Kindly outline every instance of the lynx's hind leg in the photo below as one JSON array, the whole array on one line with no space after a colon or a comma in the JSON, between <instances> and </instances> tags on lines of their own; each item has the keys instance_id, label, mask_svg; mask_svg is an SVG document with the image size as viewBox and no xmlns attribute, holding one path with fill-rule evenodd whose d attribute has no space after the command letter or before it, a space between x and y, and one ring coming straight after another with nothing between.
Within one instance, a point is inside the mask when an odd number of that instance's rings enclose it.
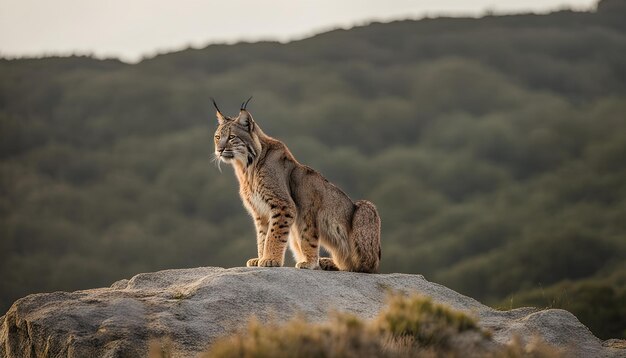
<instances>
[{"instance_id":1,"label":"lynx's hind leg","mask_svg":"<svg viewBox=\"0 0 626 358\"><path fill-rule=\"evenodd\" d=\"M319 264L321 269L327 271L338 271L339 269L337 265L335 263L332 258L328 257L322 257L320 258L319 259Z\"/></svg>"},{"instance_id":2,"label":"lynx's hind leg","mask_svg":"<svg viewBox=\"0 0 626 358\"><path fill-rule=\"evenodd\" d=\"M364 200L360 200L355 203L356 208L353 215L352 222L352 228L349 237L353 251L350 256L350 271L373 273L378 272L381 256L380 235L381 221L375 206L371 202Z\"/></svg>"}]
</instances>

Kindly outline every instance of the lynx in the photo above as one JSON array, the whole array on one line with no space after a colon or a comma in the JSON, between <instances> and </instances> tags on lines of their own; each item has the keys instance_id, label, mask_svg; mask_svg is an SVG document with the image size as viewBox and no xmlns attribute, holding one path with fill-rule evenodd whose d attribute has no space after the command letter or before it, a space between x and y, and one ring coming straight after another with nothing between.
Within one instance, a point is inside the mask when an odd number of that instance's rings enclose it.
<instances>
[{"instance_id":1,"label":"lynx","mask_svg":"<svg viewBox=\"0 0 626 358\"><path fill-rule=\"evenodd\" d=\"M238 117L223 116L214 100L218 125L214 138L216 161L232 164L240 186L240 195L244 205L253 218L256 229L258 257L249 259L246 266L278 267L283 265L286 248L288 243L296 261L296 268L351 271L372 273L378 271L381 256L380 239L380 218L375 207L371 202L363 200L353 202L345 193L314 170L298 162L284 143L265 134L246 108L250 99L242 104ZM331 257L319 257L320 244L330 253Z\"/></svg>"}]
</instances>

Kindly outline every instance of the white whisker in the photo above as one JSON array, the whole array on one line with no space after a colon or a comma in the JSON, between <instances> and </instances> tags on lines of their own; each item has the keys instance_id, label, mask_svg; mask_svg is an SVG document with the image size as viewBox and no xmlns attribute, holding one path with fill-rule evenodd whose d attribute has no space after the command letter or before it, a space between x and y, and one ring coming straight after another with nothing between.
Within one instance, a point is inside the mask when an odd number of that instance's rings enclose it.
<instances>
[{"instance_id":1,"label":"white whisker","mask_svg":"<svg viewBox=\"0 0 626 358\"><path fill-rule=\"evenodd\" d=\"M222 173L221 166L220 167L221 161L221 160L219 156L215 153L214 153L212 158L211 160L216 163L217 163L218 170Z\"/></svg>"}]
</instances>

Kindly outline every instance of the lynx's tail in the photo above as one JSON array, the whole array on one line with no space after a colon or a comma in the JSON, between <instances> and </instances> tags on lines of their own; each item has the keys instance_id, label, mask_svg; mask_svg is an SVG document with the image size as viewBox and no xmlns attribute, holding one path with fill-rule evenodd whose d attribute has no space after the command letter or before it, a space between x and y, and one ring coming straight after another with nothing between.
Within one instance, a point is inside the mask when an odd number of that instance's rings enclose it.
<instances>
[{"instance_id":1,"label":"lynx's tail","mask_svg":"<svg viewBox=\"0 0 626 358\"><path fill-rule=\"evenodd\" d=\"M378 271L381 257L381 247L380 242L381 222L380 217L373 203L365 200L360 200L355 202L356 209L355 209L352 220L352 226L350 234L350 241L354 250L351 256L351 266L350 271L374 273Z\"/></svg>"}]
</instances>

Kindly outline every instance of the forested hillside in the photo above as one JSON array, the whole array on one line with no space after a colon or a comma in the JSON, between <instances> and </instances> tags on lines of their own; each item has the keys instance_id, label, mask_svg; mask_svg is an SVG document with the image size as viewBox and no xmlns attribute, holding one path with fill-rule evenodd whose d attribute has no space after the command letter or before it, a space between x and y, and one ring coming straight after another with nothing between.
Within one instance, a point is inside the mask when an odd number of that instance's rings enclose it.
<instances>
[{"instance_id":1,"label":"forested hillside","mask_svg":"<svg viewBox=\"0 0 626 358\"><path fill-rule=\"evenodd\" d=\"M355 199L366 198L376 203L383 219L383 272L417 273L501 309L530 304L570 309L601 338L626 337L626 157L626 6L622 0L603 0L594 13L562 11L546 15L487 16L479 19L443 18L373 24L348 30L337 30L286 44L270 42L216 45L157 56L134 65L82 57L0 60L0 312L5 312L14 300L29 293L97 287L143 271L200 266L241 266L256 253L254 228L238 198L236 181L229 167L222 174L210 160L213 151L212 134L217 124L209 97L214 96L225 113L235 114L241 101L254 94L249 108L264 131L284 141L301 162L316 168Z\"/></svg>"}]
</instances>

